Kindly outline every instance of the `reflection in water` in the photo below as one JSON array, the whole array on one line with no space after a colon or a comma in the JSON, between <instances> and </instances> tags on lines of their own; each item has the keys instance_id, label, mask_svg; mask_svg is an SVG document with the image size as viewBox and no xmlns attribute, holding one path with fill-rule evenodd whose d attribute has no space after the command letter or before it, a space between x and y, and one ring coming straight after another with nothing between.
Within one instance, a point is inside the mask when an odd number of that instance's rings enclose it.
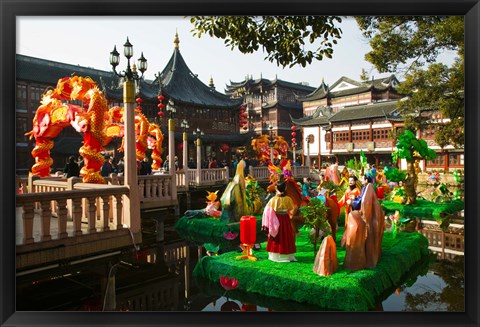
<instances>
[{"instance_id":1,"label":"reflection in water","mask_svg":"<svg viewBox=\"0 0 480 327\"><path fill-rule=\"evenodd\" d=\"M55 270L22 277L17 279L17 310L54 311L95 311L110 310L133 311L323 311L324 309L300 303L270 298L237 290L226 291L219 285L214 285L209 281L191 280L191 273L200 256L205 255L205 250L197 246L189 245L178 237L173 228L174 217L160 229L165 233L164 242L157 242L158 224L145 224L145 239L148 244L138 251L124 253L112 258L85 263L80 266L64 266ZM435 259L416 266L397 289L390 290L379 301L376 310L385 311L464 311L464 256L458 256L452 260L441 260Z\"/></svg>"},{"instance_id":2,"label":"reflection in water","mask_svg":"<svg viewBox=\"0 0 480 327\"><path fill-rule=\"evenodd\" d=\"M391 295L383 302L384 311L436 311L463 312L465 309L464 299L465 295L464 262L464 256L458 256L451 260L436 260L429 264L428 273L417 277L413 283L404 283Z\"/></svg>"}]
</instances>

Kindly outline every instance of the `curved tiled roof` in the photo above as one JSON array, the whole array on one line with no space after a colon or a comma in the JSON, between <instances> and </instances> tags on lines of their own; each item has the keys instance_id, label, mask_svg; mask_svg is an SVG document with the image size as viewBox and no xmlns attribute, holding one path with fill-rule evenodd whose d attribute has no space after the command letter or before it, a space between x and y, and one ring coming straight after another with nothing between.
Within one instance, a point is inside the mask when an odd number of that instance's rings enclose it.
<instances>
[{"instance_id":1,"label":"curved tiled roof","mask_svg":"<svg viewBox=\"0 0 480 327\"><path fill-rule=\"evenodd\" d=\"M106 92L106 98L123 99L123 92L122 83L120 83L118 78L113 71L106 71L63 63L16 54L16 76L17 80L34 81L38 83L48 84L55 86L59 79L74 75L92 78L97 84L100 89ZM158 85L149 83L142 79L140 83L140 97L155 98L158 94Z\"/></svg>"},{"instance_id":2,"label":"curved tiled roof","mask_svg":"<svg viewBox=\"0 0 480 327\"><path fill-rule=\"evenodd\" d=\"M238 109L242 102L240 99L232 99L201 82L196 75L191 72L183 58L178 47L176 47L168 63L160 74L162 93L167 95L177 102L210 107ZM153 82L158 84L158 78Z\"/></svg>"},{"instance_id":3,"label":"curved tiled roof","mask_svg":"<svg viewBox=\"0 0 480 327\"><path fill-rule=\"evenodd\" d=\"M234 82L230 81L230 85L226 85L226 93L233 93L237 89L243 87L253 88L261 86L272 87L270 86L276 85L290 89L307 92L311 92L314 88L305 84L289 82L275 78L274 80L270 80L263 78L255 79L247 78L243 81L239 82Z\"/></svg>"},{"instance_id":4,"label":"curved tiled roof","mask_svg":"<svg viewBox=\"0 0 480 327\"><path fill-rule=\"evenodd\" d=\"M395 85L399 83L394 74L384 78L374 79L370 81L363 82L359 82L343 76L332 85L328 87L322 80L322 83L316 90L309 94L303 97L299 97L299 100L304 101L312 101L324 99L325 97L334 98L340 97L373 91L384 91L390 88L395 88ZM337 91L331 91L343 82L354 85L355 87Z\"/></svg>"},{"instance_id":5,"label":"curved tiled roof","mask_svg":"<svg viewBox=\"0 0 480 327\"><path fill-rule=\"evenodd\" d=\"M388 118L390 114L393 115L397 108L397 101L386 101L384 102L379 102L371 104L346 107L340 110L329 119L330 122L348 121L364 119L384 117Z\"/></svg>"},{"instance_id":6,"label":"curved tiled roof","mask_svg":"<svg viewBox=\"0 0 480 327\"><path fill-rule=\"evenodd\" d=\"M401 121L402 119L397 109L397 100L391 101L379 102L371 104L346 107L340 110L336 113L330 116L327 109L320 106L312 116L295 119L291 118L293 124L304 126L311 126L328 125L329 123L367 119L384 117L390 120L396 120Z\"/></svg>"},{"instance_id":7,"label":"curved tiled roof","mask_svg":"<svg viewBox=\"0 0 480 327\"><path fill-rule=\"evenodd\" d=\"M16 56L16 79L19 80L33 81L46 84L56 85L59 79L70 76L75 75L92 78L100 87L102 79L105 85L118 85L118 80L113 72L108 72L91 68L62 63L39 58L31 57L18 54Z\"/></svg>"},{"instance_id":8,"label":"curved tiled roof","mask_svg":"<svg viewBox=\"0 0 480 327\"><path fill-rule=\"evenodd\" d=\"M315 112L312 116L303 117L298 119L295 119L291 117L292 123L302 126L309 126L328 125L329 123L329 119L332 115L331 110L330 108L322 107L318 107Z\"/></svg>"}]
</instances>

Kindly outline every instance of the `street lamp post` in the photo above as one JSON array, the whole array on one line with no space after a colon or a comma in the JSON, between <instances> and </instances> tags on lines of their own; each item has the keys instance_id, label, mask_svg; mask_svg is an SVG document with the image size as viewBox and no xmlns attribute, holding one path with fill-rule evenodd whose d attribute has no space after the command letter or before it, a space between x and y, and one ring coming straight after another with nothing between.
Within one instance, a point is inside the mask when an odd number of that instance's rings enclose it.
<instances>
[{"instance_id":1,"label":"street lamp post","mask_svg":"<svg viewBox=\"0 0 480 327\"><path fill-rule=\"evenodd\" d=\"M270 160L272 163L273 164L274 151L274 147L275 143L273 137L273 126L271 122L268 127L269 131L269 138L270 156Z\"/></svg>"},{"instance_id":2,"label":"street lamp post","mask_svg":"<svg viewBox=\"0 0 480 327\"><path fill-rule=\"evenodd\" d=\"M133 47L128 38L124 46L124 55L127 59L127 68L123 73L117 72L116 68L120 61L120 55L117 51L115 45L113 50L110 54L110 62L116 75L124 79L123 90L124 112L124 183L129 189L129 195L124 198L123 205L125 214L124 223L128 225L135 238L135 242L141 242L140 208L139 191L137 179L136 151L135 146L135 127L134 123L135 107L135 82L141 80L147 68L147 61L144 57L142 52L141 56L138 60L138 70L142 73L139 77L135 63L131 68L130 60L133 56Z\"/></svg>"},{"instance_id":3,"label":"street lamp post","mask_svg":"<svg viewBox=\"0 0 480 327\"><path fill-rule=\"evenodd\" d=\"M172 176L171 184L172 182L172 199L175 200L177 199L176 175L175 158L175 128L174 115L176 112L176 108L174 107L174 103L172 99L170 99L167 104L166 109L169 115L168 123L169 147L169 171Z\"/></svg>"},{"instance_id":4,"label":"street lamp post","mask_svg":"<svg viewBox=\"0 0 480 327\"><path fill-rule=\"evenodd\" d=\"M196 181L197 185L200 185L201 179L201 136L205 135L204 134L204 132L200 130L200 128L196 127L198 128L194 131L193 132L194 137L197 137L196 143L197 147L197 172Z\"/></svg>"},{"instance_id":5,"label":"street lamp post","mask_svg":"<svg viewBox=\"0 0 480 327\"><path fill-rule=\"evenodd\" d=\"M307 136L306 138L307 154L307 165L305 166L310 166L310 136Z\"/></svg>"},{"instance_id":6,"label":"street lamp post","mask_svg":"<svg viewBox=\"0 0 480 327\"><path fill-rule=\"evenodd\" d=\"M185 119L183 119L181 123L181 127L183 128L183 168L185 172L187 171L188 163L188 138L187 131L189 127L188 121Z\"/></svg>"}]
</instances>

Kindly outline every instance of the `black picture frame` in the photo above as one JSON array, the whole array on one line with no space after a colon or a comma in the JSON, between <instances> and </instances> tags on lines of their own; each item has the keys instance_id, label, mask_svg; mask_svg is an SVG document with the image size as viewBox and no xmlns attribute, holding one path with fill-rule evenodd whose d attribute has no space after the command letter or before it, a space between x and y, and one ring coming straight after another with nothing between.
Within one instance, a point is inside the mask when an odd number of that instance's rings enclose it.
<instances>
[{"instance_id":1,"label":"black picture frame","mask_svg":"<svg viewBox=\"0 0 480 327\"><path fill-rule=\"evenodd\" d=\"M478 0L445 0L389 1L375 0L259 1L248 0L240 1L203 0L199 1L183 0L170 1L164 0L99 0L95 1L15 0L0 0L1 20L0 83L0 145L0 181L2 193L0 199L1 265L0 278L0 321L3 326L147 326L192 326L199 325L242 326L281 326L285 325L316 326L356 326L363 325L392 326L422 326L426 325L443 326L479 326L478 307L479 288L478 279L478 237L480 233L478 224L480 196L475 186L479 184L478 172L479 166L479 144L480 72L479 68L480 6ZM465 15L466 111L465 174L467 178L465 184L465 244L465 278L465 313L435 312L429 313L377 312L350 313L346 312L312 312L296 313L244 312L231 314L207 312L90 312L15 312L15 177L15 82L16 16L29 15L183 15L302 15L306 14L367 15ZM55 40L55 45L68 45L69 40Z\"/></svg>"}]
</instances>

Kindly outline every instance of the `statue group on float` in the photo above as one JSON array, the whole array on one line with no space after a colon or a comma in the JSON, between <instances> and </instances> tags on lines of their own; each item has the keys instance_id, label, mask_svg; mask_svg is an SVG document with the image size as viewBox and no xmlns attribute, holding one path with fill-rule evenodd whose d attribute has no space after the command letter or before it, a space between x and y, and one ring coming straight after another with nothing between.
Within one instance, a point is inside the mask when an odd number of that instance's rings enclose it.
<instances>
[{"instance_id":1,"label":"statue group on float","mask_svg":"<svg viewBox=\"0 0 480 327\"><path fill-rule=\"evenodd\" d=\"M337 250L335 241L338 228L337 223L341 208L345 208L345 230L341 239L341 246L345 247L346 255L342 268L354 271L371 267L375 267L381 256L381 244L383 236L385 215L379 203L376 192L373 187L371 170L360 177L361 186L355 173L348 176L348 187L339 201L333 191L324 187L329 182L337 185L346 176L338 173L338 165L333 165L327 169L328 177L321 176L317 186L309 177L303 185L297 182L292 174L291 162L283 158L278 167L268 161L268 168L270 172L269 184L266 188L266 192L259 192L258 183L249 175L245 177L244 160L238 163L235 176L227 186L219 201L217 201L217 192L208 192L206 209L188 210L184 216L190 218L214 217L225 223L239 222L241 217L251 215L262 215L262 230L267 236L266 249L269 260L276 262L295 262L296 245L295 240L306 220L300 209L315 199L321 200L326 209L326 219L328 226L327 231L322 231L325 236L315 257L313 270L320 275L327 276L333 274L338 268ZM306 194L303 186L307 184L316 191Z\"/></svg>"}]
</instances>

